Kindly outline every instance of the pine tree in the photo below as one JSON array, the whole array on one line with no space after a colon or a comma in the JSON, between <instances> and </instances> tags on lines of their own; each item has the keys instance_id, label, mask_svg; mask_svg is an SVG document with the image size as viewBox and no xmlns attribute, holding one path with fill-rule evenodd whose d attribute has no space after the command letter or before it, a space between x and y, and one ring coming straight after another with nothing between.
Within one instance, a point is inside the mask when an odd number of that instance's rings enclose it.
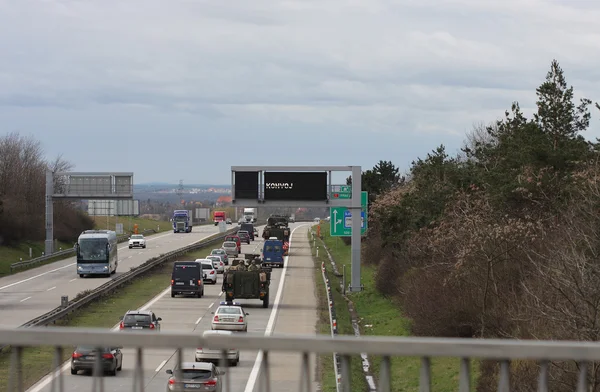
<instances>
[{"instance_id":1,"label":"pine tree","mask_svg":"<svg viewBox=\"0 0 600 392\"><path fill-rule=\"evenodd\" d=\"M567 83L565 78L564 73L557 60L552 60L550 71L546 74L546 80L536 89L538 110L534 117L536 122L544 132L551 136L554 150L558 149L561 142L575 139L582 131L586 130L589 126L591 115L588 108L592 101L588 99L581 99L579 105L575 106L574 100L573 87L567 87Z\"/></svg>"}]
</instances>

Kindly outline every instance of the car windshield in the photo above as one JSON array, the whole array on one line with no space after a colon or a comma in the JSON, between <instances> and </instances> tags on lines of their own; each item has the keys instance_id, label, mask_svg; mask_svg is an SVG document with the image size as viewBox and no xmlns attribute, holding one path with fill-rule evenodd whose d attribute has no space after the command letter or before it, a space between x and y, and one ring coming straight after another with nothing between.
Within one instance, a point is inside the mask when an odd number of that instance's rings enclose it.
<instances>
[{"instance_id":1,"label":"car windshield","mask_svg":"<svg viewBox=\"0 0 600 392\"><path fill-rule=\"evenodd\" d=\"M184 278L195 279L197 278L199 274L199 270L197 265L193 265L187 264L185 265L176 265L174 270L173 273L173 277L176 278Z\"/></svg>"},{"instance_id":2,"label":"car windshield","mask_svg":"<svg viewBox=\"0 0 600 392\"><path fill-rule=\"evenodd\" d=\"M84 352L87 353L95 351L97 351L97 347L89 346L78 346L75 351L75 352L82 353ZM100 349L103 351L101 352L110 352L110 349L105 347Z\"/></svg>"},{"instance_id":3,"label":"car windshield","mask_svg":"<svg viewBox=\"0 0 600 392\"><path fill-rule=\"evenodd\" d=\"M142 239L144 238L143 235L133 235L132 234L131 239Z\"/></svg>"},{"instance_id":4,"label":"car windshield","mask_svg":"<svg viewBox=\"0 0 600 392\"><path fill-rule=\"evenodd\" d=\"M144 314L127 314L124 318L124 320L123 320L125 324L144 323L150 323L151 319L150 315Z\"/></svg>"},{"instance_id":5,"label":"car windshield","mask_svg":"<svg viewBox=\"0 0 600 392\"><path fill-rule=\"evenodd\" d=\"M225 252L222 250L214 250L213 249L212 254L218 254L216 255L222 254Z\"/></svg>"},{"instance_id":6,"label":"car windshield","mask_svg":"<svg viewBox=\"0 0 600 392\"><path fill-rule=\"evenodd\" d=\"M241 308L235 307L221 307L223 308L218 308L217 313L220 314L240 314L242 313Z\"/></svg>"},{"instance_id":7,"label":"car windshield","mask_svg":"<svg viewBox=\"0 0 600 392\"><path fill-rule=\"evenodd\" d=\"M209 257L206 258L212 261L220 261L220 258L215 256L211 256Z\"/></svg>"},{"instance_id":8,"label":"car windshield","mask_svg":"<svg viewBox=\"0 0 600 392\"><path fill-rule=\"evenodd\" d=\"M213 268L212 264L204 263L202 263L202 269L205 270L205 269L208 270L212 270Z\"/></svg>"},{"instance_id":9,"label":"car windshield","mask_svg":"<svg viewBox=\"0 0 600 392\"><path fill-rule=\"evenodd\" d=\"M197 369L182 369L181 371L181 375L182 379L187 380L192 380L207 379L211 378L212 374L211 370Z\"/></svg>"},{"instance_id":10,"label":"car windshield","mask_svg":"<svg viewBox=\"0 0 600 392\"><path fill-rule=\"evenodd\" d=\"M233 247L237 247L238 246L234 243L227 243L223 245L225 246L223 247L229 247L229 248Z\"/></svg>"}]
</instances>

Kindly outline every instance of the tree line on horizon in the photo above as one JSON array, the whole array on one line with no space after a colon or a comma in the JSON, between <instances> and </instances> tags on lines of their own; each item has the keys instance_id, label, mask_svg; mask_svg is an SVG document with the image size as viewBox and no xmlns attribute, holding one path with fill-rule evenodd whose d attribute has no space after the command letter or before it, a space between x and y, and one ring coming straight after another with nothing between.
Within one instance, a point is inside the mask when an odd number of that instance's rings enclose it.
<instances>
[{"instance_id":1,"label":"tree line on horizon","mask_svg":"<svg viewBox=\"0 0 600 392\"><path fill-rule=\"evenodd\" d=\"M376 268L376 287L380 293L395 300L411 323L412 333L419 336L600 341L600 140L588 141L581 135L589 128L593 106L600 106L585 98L577 102L558 62L554 59L544 81L536 90L537 110L532 118L525 118L517 101L496 123L475 126L457 155L449 155L441 144L424 157L414 160L406 176L390 161L382 161L362 174L362 189L369 192L369 229L364 239L362 261ZM558 392L575 390L579 366L574 362L552 362L550 369L550 389ZM518 361L511 365L513 391L522 392L536 390L539 365L531 361ZM477 392L496 391L499 363L492 361L481 362ZM591 390L600 391L600 366L593 364L587 369Z\"/></svg>"}]
</instances>

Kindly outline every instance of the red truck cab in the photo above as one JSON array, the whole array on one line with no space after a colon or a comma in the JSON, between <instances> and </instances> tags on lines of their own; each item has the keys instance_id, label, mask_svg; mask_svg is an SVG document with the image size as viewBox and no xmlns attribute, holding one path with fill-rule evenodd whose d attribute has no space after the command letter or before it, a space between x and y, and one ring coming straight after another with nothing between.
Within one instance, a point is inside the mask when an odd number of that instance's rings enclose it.
<instances>
[{"instance_id":1,"label":"red truck cab","mask_svg":"<svg viewBox=\"0 0 600 392\"><path fill-rule=\"evenodd\" d=\"M215 226L216 226L221 222L225 222L226 220L226 215L225 211L214 211L213 216L213 221Z\"/></svg>"}]
</instances>

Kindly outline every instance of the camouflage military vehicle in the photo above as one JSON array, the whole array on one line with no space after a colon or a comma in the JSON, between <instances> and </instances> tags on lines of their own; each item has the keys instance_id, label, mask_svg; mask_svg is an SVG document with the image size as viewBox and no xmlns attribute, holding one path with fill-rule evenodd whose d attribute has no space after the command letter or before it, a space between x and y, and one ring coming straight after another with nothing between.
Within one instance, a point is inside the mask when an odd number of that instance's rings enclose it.
<instances>
[{"instance_id":1,"label":"camouflage military vehicle","mask_svg":"<svg viewBox=\"0 0 600 392\"><path fill-rule=\"evenodd\" d=\"M232 301L235 299L258 299L263 301L263 308L267 308L269 304L269 289L272 269L262 266L259 254L246 254L244 259L237 258L232 261L231 265L225 272L223 278L223 289L226 301Z\"/></svg>"}]
</instances>

